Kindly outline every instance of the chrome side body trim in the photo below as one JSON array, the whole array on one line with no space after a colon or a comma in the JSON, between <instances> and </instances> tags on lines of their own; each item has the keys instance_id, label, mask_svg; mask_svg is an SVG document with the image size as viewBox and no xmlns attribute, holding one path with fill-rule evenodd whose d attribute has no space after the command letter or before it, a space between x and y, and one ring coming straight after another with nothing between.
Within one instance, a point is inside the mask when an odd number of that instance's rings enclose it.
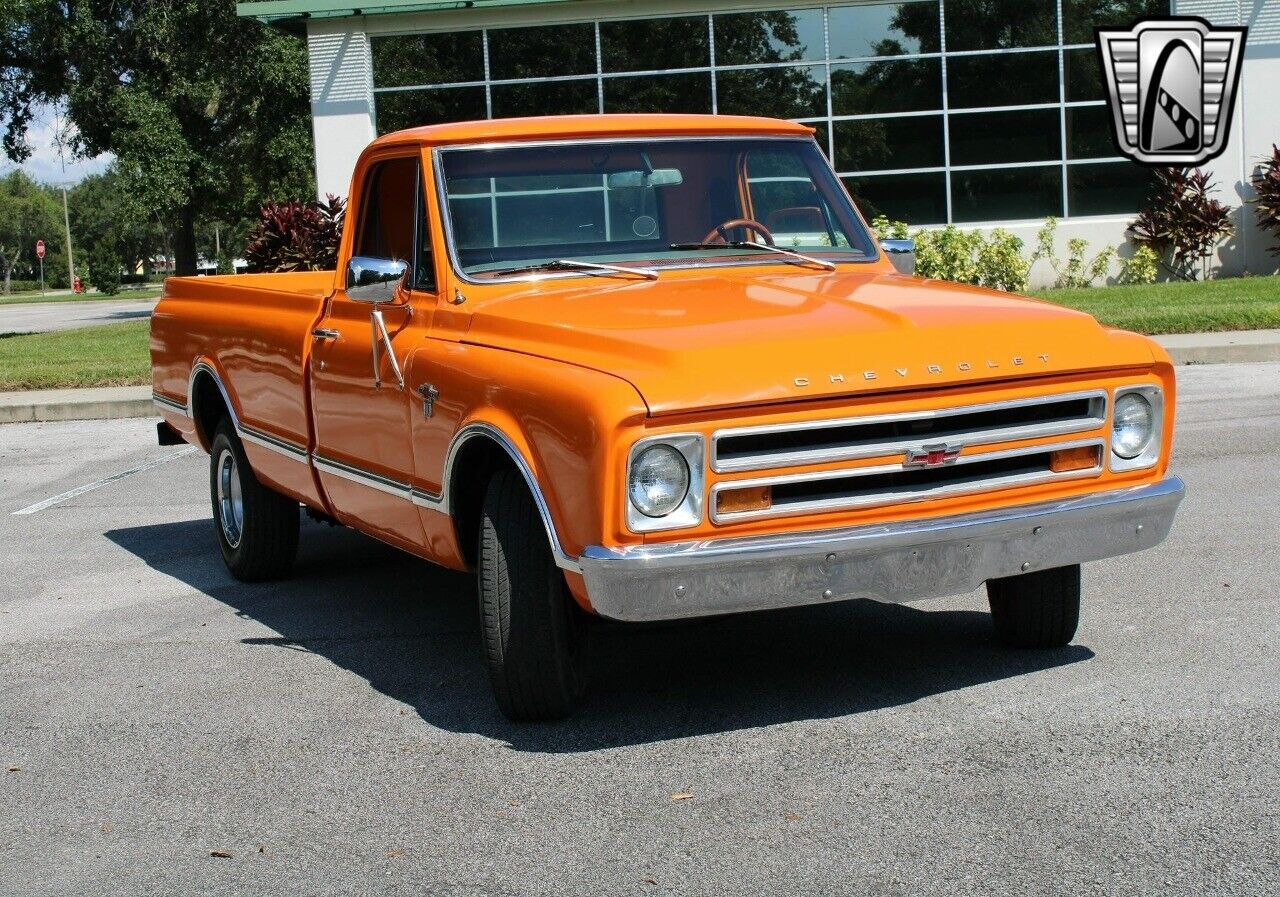
<instances>
[{"instance_id":1,"label":"chrome side body trim","mask_svg":"<svg viewBox=\"0 0 1280 897\"><path fill-rule=\"evenodd\" d=\"M631 622L677 619L862 598L899 602L966 592L991 579L1112 557L1152 548L1165 539L1185 490L1181 478L1170 476L1160 482L1054 501L954 516L822 531L610 548L591 546L582 554L581 565L592 607L602 616Z\"/></svg>"},{"instance_id":2,"label":"chrome side body trim","mask_svg":"<svg viewBox=\"0 0 1280 897\"><path fill-rule=\"evenodd\" d=\"M442 502L442 497L397 480L342 462L313 453L311 459L317 470L368 487L428 509L439 510Z\"/></svg>"},{"instance_id":3,"label":"chrome side body trim","mask_svg":"<svg viewBox=\"0 0 1280 897\"><path fill-rule=\"evenodd\" d=\"M1091 447L1098 449L1099 462L1092 467L1058 473L1047 471L1000 475L917 490L901 487L855 495L774 505L768 509L721 514L717 512L719 493L726 490L832 480L851 481L860 477L903 472L903 464L892 464L718 482L711 490L711 518L715 524L770 517L779 517L927 501L945 497L992 491L1006 488L1098 476L1103 470L1104 441L1099 438L1061 443L1028 446L996 452L960 456L947 465L954 467L1069 449Z\"/></svg>"},{"instance_id":4,"label":"chrome side body trim","mask_svg":"<svg viewBox=\"0 0 1280 897\"><path fill-rule=\"evenodd\" d=\"M185 417L190 417L187 406L184 404L164 396L153 390L152 399L153 403L158 409L181 415Z\"/></svg>"},{"instance_id":5,"label":"chrome side body trim","mask_svg":"<svg viewBox=\"0 0 1280 897\"><path fill-rule=\"evenodd\" d=\"M187 417L197 420L193 403L195 395L195 383L198 376L202 374L211 377L222 397L237 433L244 442L248 442L304 464L308 462L310 457L307 447L291 442L242 424L230 399L229 394L217 372L208 363L201 361L194 364L189 380L187 402L184 411ZM202 434L201 439L207 439L212 434Z\"/></svg>"},{"instance_id":6,"label":"chrome side body trim","mask_svg":"<svg viewBox=\"0 0 1280 897\"><path fill-rule=\"evenodd\" d=\"M295 444L247 426L241 425L238 431L242 440L249 442L301 463L307 463L309 459L309 452L305 446L299 446Z\"/></svg>"},{"instance_id":7,"label":"chrome side body trim","mask_svg":"<svg viewBox=\"0 0 1280 897\"><path fill-rule=\"evenodd\" d=\"M476 422L463 427L454 436L448 451L442 484L443 498L439 510L446 514L451 514L450 490L457 456L464 445L473 438L489 438L506 452L522 475L534 499L535 504L546 531L557 567L570 572L581 573L582 568L578 561L566 552L559 538L549 508L542 491L532 471L516 446L502 430L488 423Z\"/></svg>"},{"instance_id":8,"label":"chrome side body trim","mask_svg":"<svg viewBox=\"0 0 1280 897\"><path fill-rule=\"evenodd\" d=\"M711 468L718 473L735 472L906 454L909 449L940 441L955 442L968 446L1076 433L1100 428L1106 423L1108 392L1103 389L1047 395L1031 398L903 413L870 415L719 429L711 435ZM783 433L799 433L845 427L904 421L939 420L967 415L1079 400L1100 401L1100 412L1085 418L1004 428L989 428L952 434L925 436L915 440L904 438L842 448L799 450L771 455L762 462L751 458L719 459L719 444L725 438Z\"/></svg>"}]
</instances>

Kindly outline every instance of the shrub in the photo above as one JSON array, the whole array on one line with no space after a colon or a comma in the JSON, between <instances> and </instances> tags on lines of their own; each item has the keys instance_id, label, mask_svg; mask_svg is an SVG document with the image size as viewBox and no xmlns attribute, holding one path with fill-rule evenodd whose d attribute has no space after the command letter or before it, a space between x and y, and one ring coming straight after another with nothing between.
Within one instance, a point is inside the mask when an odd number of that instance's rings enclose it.
<instances>
[{"instance_id":1,"label":"shrub","mask_svg":"<svg viewBox=\"0 0 1280 897\"><path fill-rule=\"evenodd\" d=\"M328 194L324 202L296 202L268 204L261 210L259 224L249 236L245 254L250 270L256 272L286 272L328 270L336 266L338 249L346 208L346 201Z\"/></svg>"},{"instance_id":2,"label":"shrub","mask_svg":"<svg viewBox=\"0 0 1280 897\"><path fill-rule=\"evenodd\" d=\"M1086 262L1085 258L1088 248L1088 242L1081 238L1074 238L1067 241L1068 256L1065 263L1058 258L1054 244L1059 220L1050 216L1037 234L1037 247L1031 259L1031 264L1043 258L1055 272L1055 288L1080 288L1090 286L1097 278L1105 277L1116 251L1110 247L1103 248L1090 260Z\"/></svg>"},{"instance_id":3,"label":"shrub","mask_svg":"<svg viewBox=\"0 0 1280 897\"><path fill-rule=\"evenodd\" d=\"M901 221L892 221L885 216L881 215L872 220L871 225L873 231L878 240L893 239L909 239L908 225Z\"/></svg>"},{"instance_id":4,"label":"shrub","mask_svg":"<svg viewBox=\"0 0 1280 897\"><path fill-rule=\"evenodd\" d=\"M1153 249L1145 245L1137 245L1132 256L1119 258L1120 271L1117 279L1118 283L1128 285L1154 283L1158 274L1159 257Z\"/></svg>"},{"instance_id":5,"label":"shrub","mask_svg":"<svg viewBox=\"0 0 1280 897\"><path fill-rule=\"evenodd\" d=\"M973 231L960 231L951 224L941 229L931 231L919 230L914 233L916 265L916 274L923 277L975 284L980 283L979 270L976 258L983 241L980 233Z\"/></svg>"},{"instance_id":6,"label":"shrub","mask_svg":"<svg viewBox=\"0 0 1280 897\"><path fill-rule=\"evenodd\" d=\"M1260 169L1250 181L1256 196L1249 202L1255 205L1259 226L1277 238L1277 242L1271 247L1270 252L1274 255L1280 255L1280 148L1273 144L1272 157L1260 159Z\"/></svg>"},{"instance_id":7,"label":"shrub","mask_svg":"<svg viewBox=\"0 0 1280 897\"><path fill-rule=\"evenodd\" d=\"M114 247L108 244L100 244L90 253L88 261L88 283L105 295L112 296L120 293L122 281L122 263Z\"/></svg>"},{"instance_id":8,"label":"shrub","mask_svg":"<svg viewBox=\"0 0 1280 897\"><path fill-rule=\"evenodd\" d=\"M1216 245L1233 231L1229 207L1208 195L1214 187L1206 173L1199 169L1154 169L1156 190L1149 204L1128 227L1136 242L1152 249L1173 275L1186 280L1195 280L1197 261L1203 278L1209 274L1209 260Z\"/></svg>"},{"instance_id":9,"label":"shrub","mask_svg":"<svg viewBox=\"0 0 1280 897\"><path fill-rule=\"evenodd\" d=\"M1011 292L1021 292L1027 289L1030 264L1022 255L1023 240L1004 230L998 228L993 230L987 239L978 250L977 263L979 283L984 286Z\"/></svg>"}]
</instances>

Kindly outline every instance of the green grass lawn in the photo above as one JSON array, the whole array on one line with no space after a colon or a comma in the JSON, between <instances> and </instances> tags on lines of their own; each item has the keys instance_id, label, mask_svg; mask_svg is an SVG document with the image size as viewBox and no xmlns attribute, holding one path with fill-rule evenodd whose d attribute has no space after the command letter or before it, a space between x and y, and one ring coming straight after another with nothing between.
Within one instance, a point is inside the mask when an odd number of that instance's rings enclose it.
<instances>
[{"instance_id":1,"label":"green grass lawn","mask_svg":"<svg viewBox=\"0 0 1280 897\"><path fill-rule=\"evenodd\" d=\"M1147 334L1159 334L1280 328L1280 276L1260 276L1200 282L1031 291L1031 295L1090 313L1104 324Z\"/></svg>"},{"instance_id":2,"label":"green grass lawn","mask_svg":"<svg viewBox=\"0 0 1280 897\"><path fill-rule=\"evenodd\" d=\"M134 385L150 383L149 322L145 320L48 333L0 335L0 390L42 389L49 388Z\"/></svg>"},{"instance_id":3,"label":"green grass lawn","mask_svg":"<svg viewBox=\"0 0 1280 897\"><path fill-rule=\"evenodd\" d=\"M137 289L127 288L112 297L96 292L91 292L79 295L71 293L53 295L30 291L0 296L0 306L24 304L113 300L137 300L158 298L162 287L157 284Z\"/></svg>"}]
</instances>

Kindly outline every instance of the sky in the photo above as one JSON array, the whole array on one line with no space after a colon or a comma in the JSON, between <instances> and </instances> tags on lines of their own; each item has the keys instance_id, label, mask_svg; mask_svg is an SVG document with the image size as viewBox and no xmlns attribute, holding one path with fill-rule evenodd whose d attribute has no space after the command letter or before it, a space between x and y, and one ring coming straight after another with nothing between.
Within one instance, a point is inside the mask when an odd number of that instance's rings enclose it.
<instances>
[{"instance_id":1,"label":"sky","mask_svg":"<svg viewBox=\"0 0 1280 897\"><path fill-rule=\"evenodd\" d=\"M64 165L55 142L56 127L59 120L58 109L46 105L38 110L28 130L27 139L33 151L31 158L21 166L15 166L0 150L0 172L6 172L19 167L37 182L57 184L77 182L90 174L101 173L110 163L112 158L108 153L91 160L83 160L67 158Z\"/></svg>"}]
</instances>

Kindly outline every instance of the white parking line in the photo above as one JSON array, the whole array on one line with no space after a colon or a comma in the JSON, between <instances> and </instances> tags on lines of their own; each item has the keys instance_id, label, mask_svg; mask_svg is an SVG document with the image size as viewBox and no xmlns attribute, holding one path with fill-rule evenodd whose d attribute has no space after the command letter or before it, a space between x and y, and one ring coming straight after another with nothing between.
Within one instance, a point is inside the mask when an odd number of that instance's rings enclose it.
<instances>
[{"instance_id":1,"label":"white parking line","mask_svg":"<svg viewBox=\"0 0 1280 897\"><path fill-rule=\"evenodd\" d=\"M136 474L141 473L195 452L198 447L193 446L151 461L92 483L81 486L11 513L11 516L30 515L104 486Z\"/></svg>"}]
</instances>

